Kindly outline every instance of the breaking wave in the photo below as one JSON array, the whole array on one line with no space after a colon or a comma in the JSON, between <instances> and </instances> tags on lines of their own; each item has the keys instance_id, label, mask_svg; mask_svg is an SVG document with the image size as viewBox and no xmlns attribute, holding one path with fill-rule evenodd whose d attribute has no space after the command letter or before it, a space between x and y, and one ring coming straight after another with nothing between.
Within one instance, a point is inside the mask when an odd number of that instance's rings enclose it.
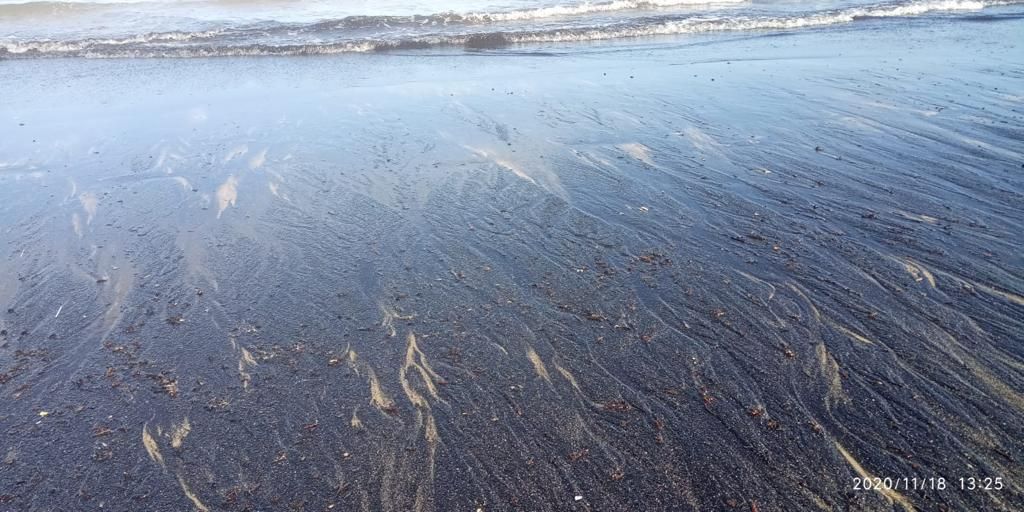
<instances>
[{"instance_id":1,"label":"breaking wave","mask_svg":"<svg viewBox=\"0 0 1024 512\"><path fill-rule=\"evenodd\" d=\"M505 22L576 15L584 13L700 3L704 0L619 0L605 3L592 3L496 13L438 14L426 16L382 17L349 17L339 20L302 24L229 27L190 32L159 32L116 38L69 40L0 41L0 58L64 57L112 58L251 56L272 55L312 55L442 47L491 48L528 43L558 43L732 31L790 30L850 23L865 19L918 16L934 12L953 11L975 11L994 6L1016 4L1022 0L923 0L778 16L755 16L736 14L709 16L698 13L657 15L591 25L564 25L518 28ZM403 24L408 26L401 30L381 30L362 33L356 29L390 29Z\"/></svg>"}]
</instances>

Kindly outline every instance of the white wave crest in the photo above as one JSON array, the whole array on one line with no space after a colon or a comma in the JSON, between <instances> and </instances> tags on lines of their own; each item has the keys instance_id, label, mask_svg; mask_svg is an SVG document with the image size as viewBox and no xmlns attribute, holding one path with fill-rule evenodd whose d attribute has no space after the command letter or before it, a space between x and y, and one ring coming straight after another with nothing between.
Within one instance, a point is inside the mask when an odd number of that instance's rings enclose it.
<instances>
[{"instance_id":1,"label":"white wave crest","mask_svg":"<svg viewBox=\"0 0 1024 512\"><path fill-rule=\"evenodd\" d=\"M943 11L974 11L988 7L1020 3L1013 0L927 0L898 5L889 4L786 17L764 17L694 18L661 22L644 26L616 28L612 27L578 30L559 30L544 32L513 34L505 35L510 42L523 43L567 42L667 35L677 35L725 31L783 30L828 26L853 22L859 18L905 17Z\"/></svg>"},{"instance_id":2,"label":"white wave crest","mask_svg":"<svg viewBox=\"0 0 1024 512\"><path fill-rule=\"evenodd\" d=\"M464 20L485 22L490 21L520 21L537 19L629 10L650 9L698 5L737 3L741 3L748 0L615 0L608 2L587 2L571 5L560 5L538 8L488 13L470 13L456 16Z\"/></svg>"}]
</instances>

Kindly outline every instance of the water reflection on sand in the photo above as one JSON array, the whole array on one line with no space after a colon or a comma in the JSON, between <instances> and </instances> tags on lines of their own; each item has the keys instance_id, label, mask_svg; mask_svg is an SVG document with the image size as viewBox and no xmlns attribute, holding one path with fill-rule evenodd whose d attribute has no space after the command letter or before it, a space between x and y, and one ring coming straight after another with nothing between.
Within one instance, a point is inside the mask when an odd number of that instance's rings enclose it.
<instances>
[{"instance_id":1,"label":"water reflection on sand","mask_svg":"<svg viewBox=\"0 0 1024 512\"><path fill-rule=\"evenodd\" d=\"M151 77L146 88L121 84L124 62L9 63L29 82L68 67L82 72L66 81L83 96L75 111L96 122L90 133L42 113L47 100L21 88L13 107L35 127L0 141L0 392L6 405L0 424L7 435L0 501L18 510L105 509L619 510L1012 509L1024 503L1018 483L998 494L893 490L850 493L852 477L959 477L966 466L1015 482L1022 481L1024 263L1021 259L1021 114L1006 90L1021 69L975 65L979 48L943 52L953 74L926 62L881 65L872 51L836 61L824 79L817 62L796 58L729 62L753 42L700 46L700 65L686 48L591 54L585 59L502 56L453 56L130 63ZM805 35L804 43L840 51L857 41L852 34ZM467 73L455 86L435 76L439 61ZM932 34L914 32L916 58L928 58ZM1016 20L988 35L995 51ZM875 86L859 88L864 67L873 69ZM177 87L182 73L199 78ZM970 104L949 101L954 90Z\"/></svg>"}]
</instances>

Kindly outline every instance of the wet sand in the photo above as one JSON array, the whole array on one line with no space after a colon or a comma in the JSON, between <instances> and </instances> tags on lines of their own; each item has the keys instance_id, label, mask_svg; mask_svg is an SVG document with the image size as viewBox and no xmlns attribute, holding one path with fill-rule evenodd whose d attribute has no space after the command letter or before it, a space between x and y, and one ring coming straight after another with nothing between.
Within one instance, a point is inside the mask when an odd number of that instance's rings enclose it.
<instances>
[{"instance_id":1,"label":"wet sand","mask_svg":"<svg viewBox=\"0 0 1024 512\"><path fill-rule=\"evenodd\" d=\"M541 54L531 50L252 59L0 62L0 401L0 510L601 510L1018 510L1024 506L1024 209L1023 18L979 16L945 22L861 23L858 28L581 47ZM946 478L946 490L854 490L854 477ZM960 490L960 477L1002 477L1002 490Z\"/></svg>"}]
</instances>

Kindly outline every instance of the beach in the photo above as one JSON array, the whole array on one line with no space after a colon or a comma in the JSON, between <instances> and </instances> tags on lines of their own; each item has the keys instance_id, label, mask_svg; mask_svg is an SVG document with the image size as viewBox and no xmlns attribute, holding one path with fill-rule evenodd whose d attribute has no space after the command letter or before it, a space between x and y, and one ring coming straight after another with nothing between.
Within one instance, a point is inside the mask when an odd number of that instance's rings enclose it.
<instances>
[{"instance_id":1,"label":"beach","mask_svg":"<svg viewBox=\"0 0 1024 512\"><path fill-rule=\"evenodd\" d=\"M385 51L188 58L90 58L82 53L0 61L0 510L610 511L699 510L1019 510L1024 507L1024 170L1024 6L1007 5L951 14L874 18L805 29L730 31L609 40L483 45L397 45ZM864 490L856 482L877 478L900 481Z\"/></svg>"}]
</instances>

